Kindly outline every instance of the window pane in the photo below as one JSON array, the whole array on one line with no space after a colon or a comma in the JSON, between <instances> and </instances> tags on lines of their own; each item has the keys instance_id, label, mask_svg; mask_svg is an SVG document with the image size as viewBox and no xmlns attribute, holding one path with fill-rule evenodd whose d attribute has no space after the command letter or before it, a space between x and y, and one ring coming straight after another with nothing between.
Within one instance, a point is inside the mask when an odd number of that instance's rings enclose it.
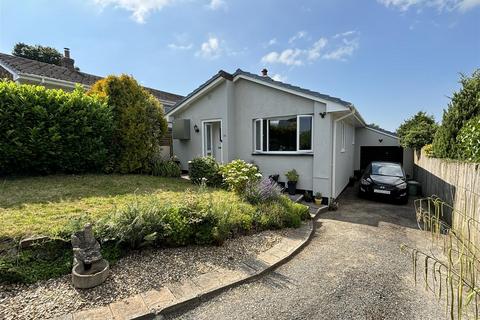
<instances>
[{"instance_id":1,"label":"window pane","mask_svg":"<svg viewBox=\"0 0 480 320\"><path fill-rule=\"evenodd\" d=\"M297 151L296 141L297 121L297 117L292 117L294 118L285 119L269 120L269 130L268 132L269 136L268 140L269 144L269 151Z\"/></svg>"},{"instance_id":2,"label":"window pane","mask_svg":"<svg viewBox=\"0 0 480 320\"><path fill-rule=\"evenodd\" d=\"M212 148L211 143L211 125L207 125L206 128L206 148L209 152Z\"/></svg>"},{"instance_id":3,"label":"window pane","mask_svg":"<svg viewBox=\"0 0 480 320\"><path fill-rule=\"evenodd\" d=\"M267 148L267 140L268 134L267 136L268 126L268 120L263 120L263 151L268 151Z\"/></svg>"},{"instance_id":4,"label":"window pane","mask_svg":"<svg viewBox=\"0 0 480 320\"><path fill-rule=\"evenodd\" d=\"M310 117L300 117L300 125L299 132L300 136L299 139L300 147L299 145L299 150L312 150L312 118Z\"/></svg>"},{"instance_id":5,"label":"window pane","mask_svg":"<svg viewBox=\"0 0 480 320\"><path fill-rule=\"evenodd\" d=\"M255 150L262 150L261 147L261 126L261 120L256 120L255 123Z\"/></svg>"}]
</instances>

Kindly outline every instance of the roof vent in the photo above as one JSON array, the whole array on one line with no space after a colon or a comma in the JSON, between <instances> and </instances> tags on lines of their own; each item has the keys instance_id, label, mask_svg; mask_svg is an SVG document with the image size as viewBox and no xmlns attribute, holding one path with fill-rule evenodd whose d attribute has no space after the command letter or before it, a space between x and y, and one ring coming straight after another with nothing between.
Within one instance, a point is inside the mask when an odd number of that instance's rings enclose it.
<instances>
[{"instance_id":1,"label":"roof vent","mask_svg":"<svg viewBox=\"0 0 480 320\"><path fill-rule=\"evenodd\" d=\"M268 70L265 68L261 70L262 76L264 77L268 77Z\"/></svg>"}]
</instances>

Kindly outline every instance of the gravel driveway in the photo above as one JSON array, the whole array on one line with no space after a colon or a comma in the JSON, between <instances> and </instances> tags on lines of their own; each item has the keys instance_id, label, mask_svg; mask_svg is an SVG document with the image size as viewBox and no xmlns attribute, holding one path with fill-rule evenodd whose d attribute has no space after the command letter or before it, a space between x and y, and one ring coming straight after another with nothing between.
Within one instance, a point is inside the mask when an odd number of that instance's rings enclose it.
<instances>
[{"instance_id":1,"label":"gravel driveway","mask_svg":"<svg viewBox=\"0 0 480 320\"><path fill-rule=\"evenodd\" d=\"M323 214L317 222L317 232L311 243L291 261L259 280L230 290L208 301L185 313L168 315L167 319L425 319L445 319L444 307L438 304L432 294L424 290L422 285L414 286L410 258L398 248L403 243L423 248L428 242L424 234L417 229L412 202L407 205L402 206L357 199L352 189L347 191L340 199L339 211Z\"/></svg>"}]
</instances>

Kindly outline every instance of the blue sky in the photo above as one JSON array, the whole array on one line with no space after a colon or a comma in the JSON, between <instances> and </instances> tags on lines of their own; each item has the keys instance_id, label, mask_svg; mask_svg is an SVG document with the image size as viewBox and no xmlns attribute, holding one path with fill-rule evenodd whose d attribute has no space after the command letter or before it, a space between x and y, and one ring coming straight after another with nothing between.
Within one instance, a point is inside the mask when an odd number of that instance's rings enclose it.
<instances>
[{"instance_id":1,"label":"blue sky","mask_svg":"<svg viewBox=\"0 0 480 320\"><path fill-rule=\"evenodd\" d=\"M480 65L480 0L327 0L321 1L273 0L32 0L0 0L0 51L9 53L16 42L54 46L58 49L69 47L78 67L83 71L99 75L127 73L136 77L143 85L180 94L187 94L221 69L232 72L239 68L258 74L264 66L269 70L269 75L286 82L342 98L355 104L367 122L374 122L387 129L395 130L402 121L419 110L430 112L439 120L452 92L458 89L459 72L469 74Z\"/></svg>"}]
</instances>

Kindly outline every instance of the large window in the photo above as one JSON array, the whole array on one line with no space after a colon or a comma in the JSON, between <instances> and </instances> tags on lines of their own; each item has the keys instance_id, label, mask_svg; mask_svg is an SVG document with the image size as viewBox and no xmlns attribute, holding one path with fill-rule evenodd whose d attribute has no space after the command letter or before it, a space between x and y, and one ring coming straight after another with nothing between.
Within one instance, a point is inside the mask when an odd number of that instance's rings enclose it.
<instances>
[{"instance_id":1,"label":"large window","mask_svg":"<svg viewBox=\"0 0 480 320\"><path fill-rule=\"evenodd\" d=\"M258 119L254 120L254 150L257 152L305 152L312 151L312 115L300 115L302 116L297 116L262 119Z\"/></svg>"}]
</instances>

